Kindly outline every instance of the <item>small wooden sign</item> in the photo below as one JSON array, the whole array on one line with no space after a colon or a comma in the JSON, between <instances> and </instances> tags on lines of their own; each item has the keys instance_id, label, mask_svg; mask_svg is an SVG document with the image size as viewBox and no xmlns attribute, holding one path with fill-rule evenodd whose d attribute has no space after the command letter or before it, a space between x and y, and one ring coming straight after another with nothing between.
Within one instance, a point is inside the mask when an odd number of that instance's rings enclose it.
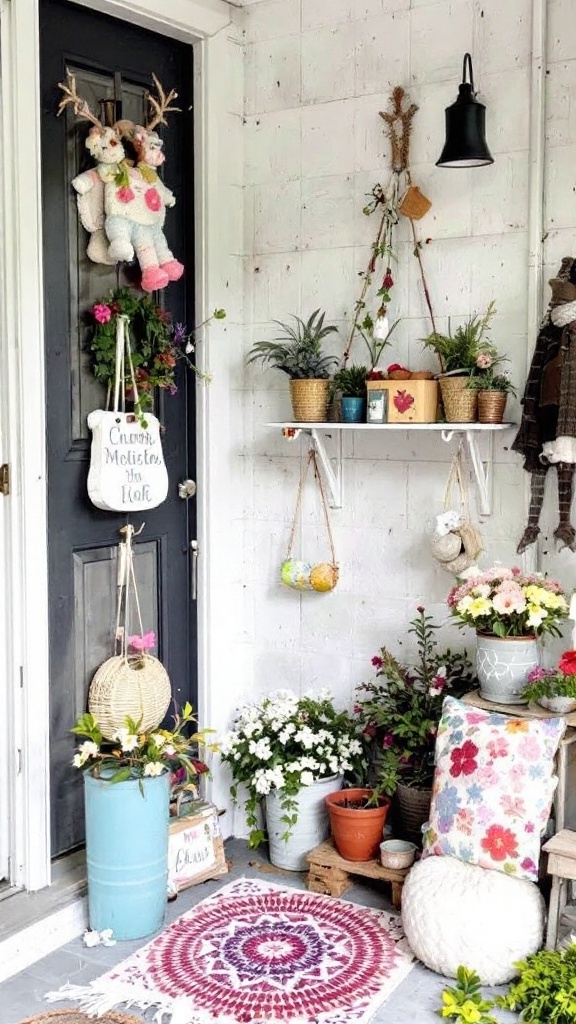
<instances>
[{"instance_id":1,"label":"small wooden sign","mask_svg":"<svg viewBox=\"0 0 576 1024\"><path fill-rule=\"evenodd\" d=\"M168 879L169 887L177 891L191 886L203 881L220 877L228 872L217 807L207 803L193 814L170 820L169 829L168 868Z\"/></svg>"}]
</instances>

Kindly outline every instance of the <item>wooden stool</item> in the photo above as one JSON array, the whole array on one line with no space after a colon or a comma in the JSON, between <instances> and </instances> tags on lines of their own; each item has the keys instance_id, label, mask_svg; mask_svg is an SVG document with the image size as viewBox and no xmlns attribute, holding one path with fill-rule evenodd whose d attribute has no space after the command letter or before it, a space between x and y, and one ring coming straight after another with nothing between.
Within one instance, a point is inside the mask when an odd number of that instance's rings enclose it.
<instances>
[{"instance_id":1,"label":"wooden stool","mask_svg":"<svg viewBox=\"0 0 576 1024\"><path fill-rule=\"evenodd\" d=\"M333 896L341 896L353 883L349 875L359 876L391 882L392 890L392 904L396 910L400 908L403 883L410 869L408 868L395 870L383 867L377 860L362 862L347 861L338 854L331 840L327 840L310 852L306 858L310 866L307 878L307 886L309 890Z\"/></svg>"},{"instance_id":2,"label":"wooden stool","mask_svg":"<svg viewBox=\"0 0 576 1024\"><path fill-rule=\"evenodd\" d=\"M548 853L548 872L552 877L552 883L549 908L546 941L546 949L552 950L556 948L559 927L563 912L567 903L567 891L570 881L576 880L576 832L566 829L562 829L557 833L543 846L543 850Z\"/></svg>"}]
</instances>

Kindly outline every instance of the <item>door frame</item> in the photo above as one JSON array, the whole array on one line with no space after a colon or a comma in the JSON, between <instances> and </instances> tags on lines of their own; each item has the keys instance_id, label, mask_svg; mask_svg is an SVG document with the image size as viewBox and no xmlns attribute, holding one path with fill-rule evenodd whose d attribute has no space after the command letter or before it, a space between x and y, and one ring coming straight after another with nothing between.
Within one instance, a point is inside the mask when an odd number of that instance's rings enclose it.
<instances>
[{"instance_id":1,"label":"door frame","mask_svg":"<svg viewBox=\"0 0 576 1024\"><path fill-rule=\"evenodd\" d=\"M0 176L5 217L0 234L1 287L0 340L0 462L10 462L12 474L11 497L0 497L0 533L5 551L3 589L12 599L0 605L0 670L7 682L4 695L0 689L0 716L7 722L6 764L0 763L0 775L8 778L10 883L33 891L50 884L49 715L48 603L46 486L45 433L45 407L41 214L38 0L0 0L1 134ZM194 51L196 259L195 280L197 322L203 321L209 309L222 304L223 275L217 269L221 254L222 194L218 186L230 166L231 152L218 146L217 133L230 113L230 81L224 80L221 70L232 57L236 67L239 48L229 29L232 9L222 0L163 0L161 15L156 0L73 0L81 5L192 44ZM201 442L198 447L198 476L205 485L199 488L198 525L200 551L208 544L206 511L210 496L206 455L210 430L208 402L200 391L197 414ZM210 676L210 646L208 642L209 595L198 606L199 715L209 717L212 703L207 682ZM199 593L208 592L205 561L200 561ZM241 151L231 156L241 162ZM4 794L0 789L0 814Z\"/></svg>"}]
</instances>

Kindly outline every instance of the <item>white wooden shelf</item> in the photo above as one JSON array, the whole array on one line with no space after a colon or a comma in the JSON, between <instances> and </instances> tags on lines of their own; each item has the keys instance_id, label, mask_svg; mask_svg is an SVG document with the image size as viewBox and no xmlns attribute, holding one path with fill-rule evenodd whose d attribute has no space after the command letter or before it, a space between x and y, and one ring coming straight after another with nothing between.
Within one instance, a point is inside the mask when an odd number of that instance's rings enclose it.
<instances>
[{"instance_id":1,"label":"white wooden shelf","mask_svg":"<svg viewBox=\"0 0 576 1024\"><path fill-rule=\"evenodd\" d=\"M479 514L487 516L492 512L493 433L513 428L516 424L507 422L494 424L476 423L387 423L383 424L361 423L315 423L287 421L268 423L266 426L280 428L288 440L296 439L302 433L309 434L325 474L331 508L341 508L343 500L342 435L344 431L401 431L405 432L422 431L439 433L442 440L448 444L455 436L464 440L470 460L477 492ZM327 453L324 436L336 436L337 454L331 458ZM485 453L481 455L478 440L480 434L485 435Z\"/></svg>"}]
</instances>

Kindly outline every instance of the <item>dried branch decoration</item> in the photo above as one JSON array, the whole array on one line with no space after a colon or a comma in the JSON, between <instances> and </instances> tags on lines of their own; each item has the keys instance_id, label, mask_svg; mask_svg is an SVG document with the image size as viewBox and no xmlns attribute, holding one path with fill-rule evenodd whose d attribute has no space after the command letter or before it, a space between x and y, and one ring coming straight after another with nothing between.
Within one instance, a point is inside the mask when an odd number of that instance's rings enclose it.
<instances>
[{"instance_id":1,"label":"dried branch decoration","mask_svg":"<svg viewBox=\"0 0 576 1024\"><path fill-rule=\"evenodd\" d=\"M386 125L385 131L390 140L392 152L392 170L397 173L404 171L408 172L409 164L409 153L410 137L412 129L412 120L419 107L412 102L403 110L403 103L407 98L404 88L397 85L393 90L391 98L392 113L380 112L380 116L384 121Z\"/></svg>"},{"instance_id":2,"label":"dried branch decoration","mask_svg":"<svg viewBox=\"0 0 576 1024\"><path fill-rule=\"evenodd\" d=\"M145 126L147 131L151 131L161 124L166 125L165 114L172 112L181 112L181 108L168 105L178 97L178 93L172 88L166 96L162 86L156 75L152 72L152 79L157 92L158 99L147 90L146 97L151 110L151 120L147 121Z\"/></svg>"},{"instance_id":3,"label":"dried branch decoration","mask_svg":"<svg viewBox=\"0 0 576 1024\"><path fill-rule=\"evenodd\" d=\"M72 104L74 113L78 118L87 120L100 129L104 130L104 125L91 111L86 100L82 99L77 93L76 79L74 74L67 70L67 79L66 83L57 83L64 94L60 101L57 111L57 115L61 114L67 105Z\"/></svg>"}]
</instances>

